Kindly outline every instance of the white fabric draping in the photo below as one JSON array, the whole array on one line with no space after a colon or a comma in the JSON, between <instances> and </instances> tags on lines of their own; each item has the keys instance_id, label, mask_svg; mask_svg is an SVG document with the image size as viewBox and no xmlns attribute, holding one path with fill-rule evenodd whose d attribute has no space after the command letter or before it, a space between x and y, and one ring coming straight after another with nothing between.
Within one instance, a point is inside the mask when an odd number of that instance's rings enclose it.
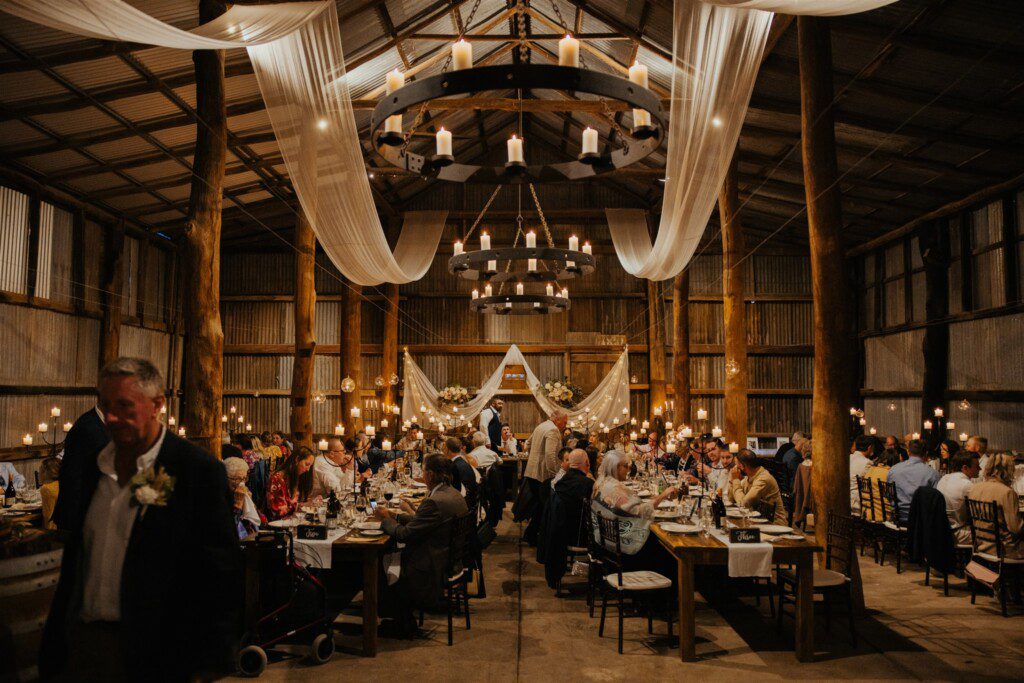
<instances>
[{"instance_id":1,"label":"white fabric draping","mask_svg":"<svg viewBox=\"0 0 1024 683\"><path fill-rule=\"evenodd\" d=\"M712 211L735 149L769 33L773 11L800 14L835 15L870 10L896 0L674 0L673 60L666 172L662 211L655 241L651 242L645 211L633 209L605 209L615 249L624 268L634 276L655 280L669 279L683 270L694 254Z\"/></svg>"},{"instance_id":2,"label":"white fabric draping","mask_svg":"<svg viewBox=\"0 0 1024 683\"><path fill-rule=\"evenodd\" d=\"M402 409L402 419L421 422L432 416L437 420L443 420L449 428L457 422L472 421L487 405L500 389L504 370L507 364L523 365L526 375L526 383L544 413L548 415L560 407L548 399L544 393L541 380L536 377L519 348L513 344L492 375L483 382L474 397L455 411L452 407L438 404L438 391L406 350L404 357L404 389ZM571 421L586 420L593 429L603 423L611 427L617 417L621 423L629 408L629 374L628 351L624 350L607 375L591 393L572 410L566 410Z\"/></svg>"},{"instance_id":3,"label":"white fabric draping","mask_svg":"<svg viewBox=\"0 0 1024 683\"><path fill-rule=\"evenodd\" d=\"M215 20L190 31L180 30L143 13L121 0L0 0L0 10L41 24L80 35L184 49L247 48L288 173L303 210L327 255L344 276L356 284L371 286L384 282L405 283L421 278L431 264L448 212L408 212L393 255L377 214L366 173L348 87L336 7L333 0L233 7Z\"/></svg>"}]
</instances>

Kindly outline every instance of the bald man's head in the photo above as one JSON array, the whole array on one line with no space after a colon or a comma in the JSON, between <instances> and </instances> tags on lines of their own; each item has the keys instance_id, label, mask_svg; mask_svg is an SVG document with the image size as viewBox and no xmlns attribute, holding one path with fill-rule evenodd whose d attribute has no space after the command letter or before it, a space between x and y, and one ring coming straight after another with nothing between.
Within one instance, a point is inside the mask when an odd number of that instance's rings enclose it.
<instances>
[{"instance_id":1,"label":"bald man's head","mask_svg":"<svg viewBox=\"0 0 1024 683\"><path fill-rule=\"evenodd\" d=\"M585 450L577 448L571 451L567 458L568 468L571 469L576 469L586 473L589 473L589 459Z\"/></svg>"}]
</instances>

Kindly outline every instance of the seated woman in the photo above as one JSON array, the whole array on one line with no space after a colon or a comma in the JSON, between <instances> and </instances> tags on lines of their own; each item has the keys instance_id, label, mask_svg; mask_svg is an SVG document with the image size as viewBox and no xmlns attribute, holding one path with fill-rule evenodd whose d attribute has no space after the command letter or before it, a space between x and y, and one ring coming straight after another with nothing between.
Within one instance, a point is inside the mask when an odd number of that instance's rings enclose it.
<instances>
[{"instance_id":1,"label":"seated woman","mask_svg":"<svg viewBox=\"0 0 1024 683\"><path fill-rule=\"evenodd\" d=\"M649 536L649 527L655 511L661 502L675 495L679 490L675 487L670 487L658 495L644 500L622 483L628 478L630 463L628 456L620 450L613 450L606 453L601 463L597 480L594 485L591 507L594 513L605 517L614 516L619 520L620 542L623 555L623 569L627 571L652 570L670 577L674 575L675 562L664 550L657 539Z\"/></svg>"},{"instance_id":2,"label":"seated woman","mask_svg":"<svg viewBox=\"0 0 1024 683\"><path fill-rule=\"evenodd\" d=\"M1015 471L1015 461L1013 455L1006 453L1002 453L989 456L982 472L982 481L972 486L967 492L967 499L984 502L995 502L1002 511L1001 516L1006 524L1000 531L1005 557L1017 560L1024 559L1024 541L1022 537L1024 522L1020 513L1019 496L1012 487ZM977 552L995 555L996 551L995 544L985 542L978 545Z\"/></svg>"},{"instance_id":3,"label":"seated woman","mask_svg":"<svg viewBox=\"0 0 1024 683\"><path fill-rule=\"evenodd\" d=\"M249 470L247 463L240 457L233 456L224 458L223 463L226 470L228 489L232 497L234 520L239 539L245 539L256 533L263 520L252 500L251 494L245 484Z\"/></svg>"},{"instance_id":4,"label":"seated woman","mask_svg":"<svg viewBox=\"0 0 1024 683\"><path fill-rule=\"evenodd\" d=\"M313 452L308 447L300 446L292 454L270 478L267 496L267 515L274 520L287 517L295 513L300 502L307 500L312 486L312 469L315 457Z\"/></svg>"}]
</instances>

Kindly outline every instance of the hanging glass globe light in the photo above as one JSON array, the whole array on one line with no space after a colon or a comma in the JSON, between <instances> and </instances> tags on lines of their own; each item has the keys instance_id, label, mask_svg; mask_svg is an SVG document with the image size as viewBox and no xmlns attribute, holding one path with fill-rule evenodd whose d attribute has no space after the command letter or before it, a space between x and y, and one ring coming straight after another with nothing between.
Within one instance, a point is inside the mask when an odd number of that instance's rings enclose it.
<instances>
[{"instance_id":1,"label":"hanging glass globe light","mask_svg":"<svg viewBox=\"0 0 1024 683\"><path fill-rule=\"evenodd\" d=\"M385 383L384 378L379 375L375 377L374 381L374 385L379 388L383 387Z\"/></svg>"},{"instance_id":2,"label":"hanging glass globe light","mask_svg":"<svg viewBox=\"0 0 1024 683\"><path fill-rule=\"evenodd\" d=\"M730 378L735 377L739 373L740 369L739 364L733 359L728 359L725 364L725 370L726 376Z\"/></svg>"},{"instance_id":3,"label":"hanging glass globe light","mask_svg":"<svg viewBox=\"0 0 1024 683\"><path fill-rule=\"evenodd\" d=\"M354 380L351 377L347 376L341 381L341 390L346 393L350 393L354 391L356 387Z\"/></svg>"},{"instance_id":4,"label":"hanging glass globe light","mask_svg":"<svg viewBox=\"0 0 1024 683\"><path fill-rule=\"evenodd\" d=\"M968 411L971 407L971 403L965 398L958 403L959 409L963 411Z\"/></svg>"},{"instance_id":5,"label":"hanging glass globe light","mask_svg":"<svg viewBox=\"0 0 1024 683\"><path fill-rule=\"evenodd\" d=\"M890 412L894 412L897 410L897 406L894 402L890 402L887 407L887 408Z\"/></svg>"},{"instance_id":6,"label":"hanging glass globe light","mask_svg":"<svg viewBox=\"0 0 1024 683\"><path fill-rule=\"evenodd\" d=\"M317 404L322 404L326 402L327 398L326 394L322 391L317 391L313 392L312 397L312 401Z\"/></svg>"},{"instance_id":7,"label":"hanging glass globe light","mask_svg":"<svg viewBox=\"0 0 1024 683\"><path fill-rule=\"evenodd\" d=\"M638 382L638 378L635 374L631 376L630 381L633 384L637 384Z\"/></svg>"},{"instance_id":8,"label":"hanging glass globe light","mask_svg":"<svg viewBox=\"0 0 1024 683\"><path fill-rule=\"evenodd\" d=\"M389 378L389 384L393 386L397 385L399 382L399 377L396 373L392 373Z\"/></svg>"}]
</instances>

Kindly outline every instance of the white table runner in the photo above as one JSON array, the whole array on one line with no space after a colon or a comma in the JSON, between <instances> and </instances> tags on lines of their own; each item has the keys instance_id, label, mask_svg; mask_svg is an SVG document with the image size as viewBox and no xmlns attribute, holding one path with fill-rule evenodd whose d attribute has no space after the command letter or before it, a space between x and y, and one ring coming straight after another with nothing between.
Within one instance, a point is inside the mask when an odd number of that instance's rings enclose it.
<instances>
[{"instance_id":1,"label":"white table runner","mask_svg":"<svg viewBox=\"0 0 1024 683\"><path fill-rule=\"evenodd\" d=\"M730 577L770 577L773 548L771 544L766 542L734 544L729 541L728 531L713 529L710 534L728 547L728 573Z\"/></svg>"}]
</instances>

